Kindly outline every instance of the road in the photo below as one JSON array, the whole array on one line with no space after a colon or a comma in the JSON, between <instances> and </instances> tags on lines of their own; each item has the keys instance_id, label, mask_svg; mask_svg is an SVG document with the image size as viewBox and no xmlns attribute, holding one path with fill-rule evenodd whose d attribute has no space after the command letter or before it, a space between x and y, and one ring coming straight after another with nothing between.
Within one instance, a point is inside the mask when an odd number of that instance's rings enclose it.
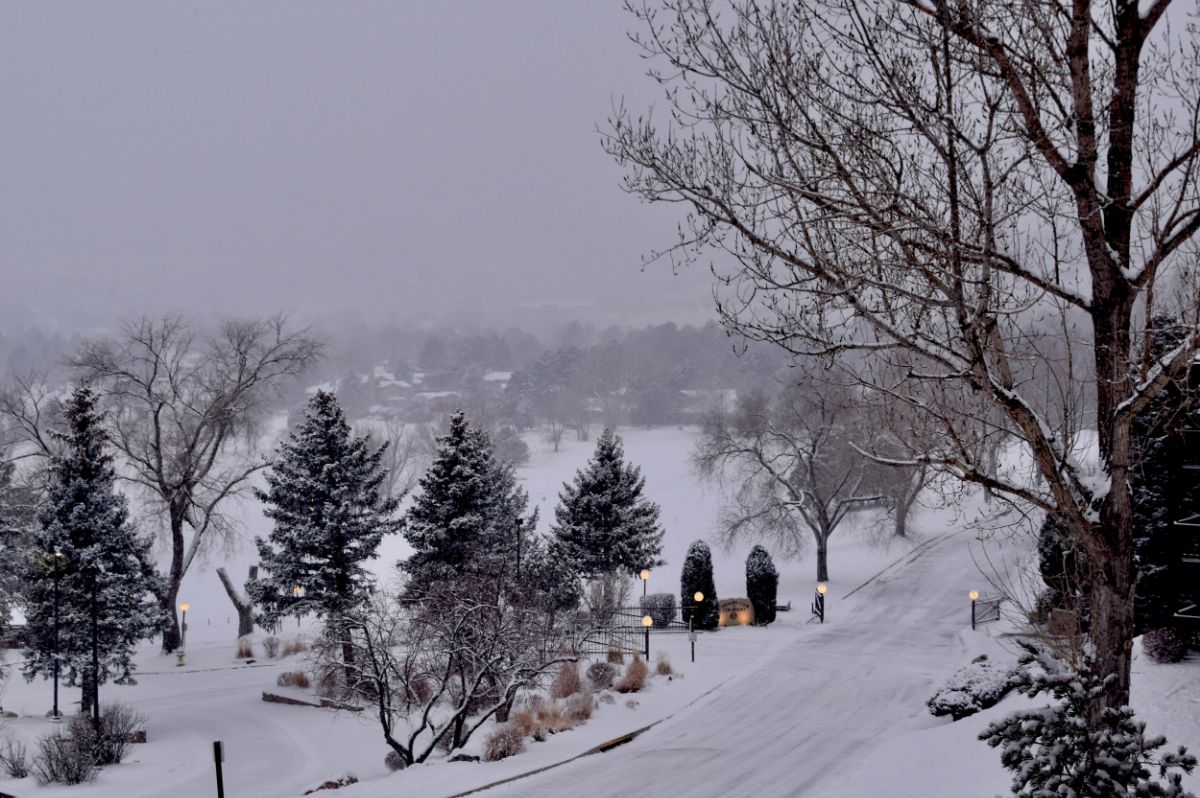
<instances>
[{"instance_id":1,"label":"road","mask_svg":"<svg viewBox=\"0 0 1200 798\"><path fill-rule=\"evenodd\" d=\"M549 771L482 792L483 798L560 798L567 794L594 798L640 796L695 798L732 798L736 796L835 798L826 782L841 769L850 767L885 734L920 717L937 680L962 657L959 635L969 617L968 591L979 588L979 574L970 557L971 534L960 532L937 539L843 602L830 600L828 624L797 630L796 639L757 665L738 682L643 734L633 742L604 754L590 756Z\"/></svg>"}]
</instances>

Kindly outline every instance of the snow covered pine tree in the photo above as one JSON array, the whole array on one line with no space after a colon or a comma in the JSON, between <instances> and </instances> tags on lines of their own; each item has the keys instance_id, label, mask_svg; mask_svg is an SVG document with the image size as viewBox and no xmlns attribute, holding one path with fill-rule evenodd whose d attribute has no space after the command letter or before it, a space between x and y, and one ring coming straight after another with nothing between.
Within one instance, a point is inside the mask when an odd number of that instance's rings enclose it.
<instances>
[{"instance_id":1,"label":"snow covered pine tree","mask_svg":"<svg viewBox=\"0 0 1200 798\"><path fill-rule=\"evenodd\" d=\"M643 496L644 480L639 467L625 463L621 438L606 428L598 438L593 456L585 466L576 473L573 484L564 484L555 513L557 519L551 528L556 540L566 551L582 575L591 576L619 572L633 574L662 564L661 556L663 531L659 524L659 507Z\"/></svg>"},{"instance_id":2,"label":"snow covered pine tree","mask_svg":"<svg viewBox=\"0 0 1200 798\"><path fill-rule=\"evenodd\" d=\"M717 629L719 622L719 606L713 577L711 551L707 544L700 539L691 544L686 555L681 574L681 608L684 622L692 621L694 628L705 630ZM703 594L702 600L697 605L694 596L698 592Z\"/></svg>"},{"instance_id":3,"label":"snow covered pine tree","mask_svg":"<svg viewBox=\"0 0 1200 798\"><path fill-rule=\"evenodd\" d=\"M56 663L67 686L83 685L83 711L91 711L94 730L100 731L99 685L114 676L117 684L133 683L132 653L136 644L162 630L167 622L156 598L165 587L149 562L150 539L137 536L129 522L126 498L115 490L116 477L94 392L79 386L65 406L66 432L58 435L64 450L51 462L51 485L38 513L39 526L33 533L31 556L24 568L27 587L25 608L31 644L22 670L27 680L54 675Z\"/></svg>"},{"instance_id":4,"label":"snow covered pine tree","mask_svg":"<svg viewBox=\"0 0 1200 798\"><path fill-rule=\"evenodd\" d=\"M310 400L303 421L280 446L271 469L266 474L268 491L255 491L259 499L267 505L263 513L275 523L267 541L255 538L266 577L249 584L250 596L260 606L259 623L270 627L286 614L312 610L326 620L332 634L340 634L348 615L367 600L374 580L362 563L377 556L377 549L384 536L399 530L401 522L393 516L399 502L380 489L385 477L380 464L385 447L371 451L366 436L353 436L334 394L320 390ZM343 639L343 664L353 663L353 648Z\"/></svg>"},{"instance_id":5,"label":"snow covered pine tree","mask_svg":"<svg viewBox=\"0 0 1200 798\"><path fill-rule=\"evenodd\" d=\"M766 625L775 621L778 580L778 572L767 550L762 545L755 545L749 554L746 563L746 586L747 596L753 606L755 625Z\"/></svg>"}]
</instances>

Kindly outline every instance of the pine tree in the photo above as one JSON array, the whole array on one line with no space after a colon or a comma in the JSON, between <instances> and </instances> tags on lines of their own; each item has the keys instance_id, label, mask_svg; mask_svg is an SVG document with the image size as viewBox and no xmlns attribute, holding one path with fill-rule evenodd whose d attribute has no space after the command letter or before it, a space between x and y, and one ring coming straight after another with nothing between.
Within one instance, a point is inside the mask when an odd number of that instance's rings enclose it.
<instances>
[{"instance_id":1,"label":"pine tree","mask_svg":"<svg viewBox=\"0 0 1200 798\"><path fill-rule=\"evenodd\" d=\"M419 484L420 490L405 517L405 536L414 552L401 566L409 578L408 593L419 595L430 589L453 590L464 588L495 593L512 590L521 577L522 557L528 554L532 532L536 526L537 512L526 515L527 495L517 484L512 464L496 460L488 435L470 424L460 410L451 417L448 434L438 438L438 452Z\"/></svg>"},{"instance_id":2,"label":"pine tree","mask_svg":"<svg viewBox=\"0 0 1200 798\"><path fill-rule=\"evenodd\" d=\"M1056 700L1056 705L1015 711L1000 721L991 724L979 735L989 746L1000 749L1002 764L1013 773L1012 793L1019 796L1075 796L1079 798L1113 798L1117 796L1196 798L1181 787L1182 773L1191 773L1197 760L1181 746L1176 752L1154 753L1166 743L1165 738L1145 736L1145 724L1135 720L1131 707L1105 708L1098 719L1092 717L1098 696L1104 693L1116 676L1100 677L1086 663L1078 674L1051 656L1026 646L1017 689L1031 698L1044 693Z\"/></svg>"},{"instance_id":3,"label":"pine tree","mask_svg":"<svg viewBox=\"0 0 1200 798\"><path fill-rule=\"evenodd\" d=\"M755 545L749 554L746 563L746 586L747 596L753 606L755 625L766 625L772 623L776 617L777 588L779 579L777 570L767 550L760 545Z\"/></svg>"},{"instance_id":4,"label":"pine tree","mask_svg":"<svg viewBox=\"0 0 1200 798\"><path fill-rule=\"evenodd\" d=\"M563 484L552 532L575 562L580 573L591 576L612 572L633 574L662 564L661 556L663 531L659 525L659 507L642 495L645 481L639 468L625 462L621 438L606 428L598 438L593 455L585 467L576 473L573 484Z\"/></svg>"},{"instance_id":5,"label":"pine tree","mask_svg":"<svg viewBox=\"0 0 1200 798\"><path fill-rule=\"evenodd\" d=\"M716 629L719 624L719 608L713 575L711 552L707 544L700 539L691 544L686 555L681 574L681 606L684 623L691 621L694 628L704 630ZM698 592L703 594L702 600L697 605L694 596Z\"/></svg>"},{"instance_id":6,"label":"pine tree","mask_svg":"<svg viewBox=\"0 0 1200 798\"><path fill-rule=\"evenodd\" d=\"M24 677L53 676L56 661L65 684L84 686L84 706L92 708L94 728L99 729L98 685L112 678L119 684L133 683L132 653L137 643L163 629L166 622L157 598L165 586L152 567L149 556L151 539L137 537L129 521L126 498L116 491L112 457L105 450L107 439L94 392L84 387L77 388L64 410L69 429L59 436L64 450L51 464L51 485L38 513L39 526L33 534L30 556L25 569L27 588L25 607L31 646L24 665Z\"/></svg>"},{"instance_id":7,"label":"pine tree","mask_svg":"<svg viewBox=\"0 0 1200 798\"><path fill-rule=\"evenodd\" d=\"M271 626L287 613L312 610L325 619L340 619L364 602L369 595L374 581L363 563L375 557L383 536L398 531L402 523L394 515L398 502L382 489L386 475L381 465L385 446L372 451L367 436L354 436L334 394L320 390L310 399L303 421L279 447L270 470L266 473L267 491L256 492L274 526L267 540L256 538L265 577L250 584L250 594L259 607L259 624Z\"/></svg>"}]
</instances>

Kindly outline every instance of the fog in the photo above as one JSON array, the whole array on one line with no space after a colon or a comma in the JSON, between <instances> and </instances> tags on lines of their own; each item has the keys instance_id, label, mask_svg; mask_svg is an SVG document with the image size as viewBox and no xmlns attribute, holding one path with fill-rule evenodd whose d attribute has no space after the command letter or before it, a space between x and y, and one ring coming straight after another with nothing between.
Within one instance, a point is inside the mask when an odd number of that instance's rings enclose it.
<instances>
[{"instance_id":1,"label":"fog","mask_svg":"<svg viewBox=\"0 0 1200 798\"><path fill-rule=\"evenodd\" d=\"M6 4L0 12L0 85L4 131L0 159L0 310L8 322L51 322L68 327L105 324L118 317L168 310L203 316L287 311L304 316L412 323L463 320L495 325L577 317L594 323L703 320L712 316L708 275L701 268L675 277L664 264L641 270L642 255L673 240L673 212L647 206L620 190L621 171L601 149L597 131L622 93L634 108L648 107L656 92L625 33L631 24L616 0L575 1L439 3Z\"/></svg>"}]
</instances>

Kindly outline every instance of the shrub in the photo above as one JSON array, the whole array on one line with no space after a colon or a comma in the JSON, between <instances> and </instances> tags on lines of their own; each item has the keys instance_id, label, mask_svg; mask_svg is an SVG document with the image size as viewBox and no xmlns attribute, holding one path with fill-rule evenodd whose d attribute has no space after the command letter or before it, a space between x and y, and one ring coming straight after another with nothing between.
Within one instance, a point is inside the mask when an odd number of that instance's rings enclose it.
<instances>
[{"instance_id":1,"label":"shrub","mask_svg":"<svg viewBox=\"0 0 1200 798\"><path fill-rule=\"evenodd\" d=\"M305 652L309 648L307 642L301 637L297 637L284 642L281 651L281 656L286 657Z\"/></svg>"},{"instance_id":2,"label":"shrub","mask_svg":"<svg viewBox=\"0 0 1200 798\"><path fill-rule=\"evenodd\" d=\"M510 724L502 724L486 737L484 746L483 761L494 762L525 751L523 735L521 730Z\"/></svg>"},{"instance_id":3,"label":"shrub","mask_svg":"<svg viewBox=\"0 0 1200 798\"><path fill-rule=\"evenodd\" d=\"M1053 705L1020 710L989 726L978 736L990 746L1001 750L1001 762L1012 774L1013 795L1069 795L1078 798L1111 798L1115 796L1170 796L1180 798L1191 796L1181 788L1182 773L1191 773L1197 760L1181 746L1176 752L1154 753L1167 742L1162 736L1146 737L1144 723L1136 722L1131 707L1103 708L1098 719L1092 718L1095 702L1111 687L1117 676L1103 677L1093 672L1086 658L1078 674L1049 654L1041 653L1027 646L1019 676L1018 691L1032 698L1047 693L1054 701Z\"/></svg>"},{"instance_id":4,"label":"shrub","mask_svg":"<svg viewBox=\"0 0 1200 798\"><path fill-rule=\"evenodd\" d=\"M611 686L616 676L616 667L608 662L595 662L588 666L586 673L588 682L594 691L602 690Z\"/></svg>"},{"instance_id":5,"label":"shrub","mask_svg":"<svg viewBox=\"0 0 1200 798\"><path fill-rule=\"evenodd\" d=\"M1165 664L1180 662L1186 655L1189 641L1187 636L1179 630L1173 627L1160 627L1146 632L1143 637L1143 648L1148 657L1156 662Z\"/></svg>"},{"instance_id":6,"label":"shrub","mask_svg":"<svg viewBox=\"0 0 1200 798\"><path fill-rule=\"evenodd\" d=\"M778 572L767 550L760 545L755 545L746 560L746 591L753 608L755 625L766 625L775 621L778 583Z\"/></svg>"},{"instance_id":7,"label":"shrub","mask_svg":"<svg viewBox=\"0 0 1200 798\"><path fill-rule=\"evenodd\" d=\"M19 779L29 776L29 765L26 745L10 736L6 735L0 748L0 769L10 778Z\"/></svg>"},{"instance_id":8,"label":"shrub","mask_svg":"<svg viewBox=\"0 0 1200 798\"><path fill-rule=\"evenodd\" d=\"M701 540L696 540L688 549L681 572L681 598L684 622L691 620L696 630L716 630L719 625L719 605L713 575L711 551L708 545ZM694 595L697 591L703 593L703 599L698 605L694 599Z\"/></svg>"},{"instance_id":9,"label":"shrub","mask_svg":"<svg viewBox=\"0 0 1200 798\"><path fill-rule=\"evenodd\" d=\"M90 718L82 715L73 717L68 725L67 735L80 746L91 748L96 766L105 766L120 763L125 757L137 731L145 729L146 717L129 706L121 703L115 703L102 709L99 735L94 731Z\"/></svg>"},{"instance_id":10,"label":"shrub","mask_svg":"<svg viewBox=\"0 0 1200 798\"><path fill-rule=\"evenodd\" d=\"M278 658L280 651L280 642L277 636L267 636L261 641L264 649L265 656L270 659Z\"/></svg>"},{"instance_id":11,"label":"shrub","mask_svg":"<svg viewBox=\"0 0 1200 798\"><path fill-rule=\"evenodd\" d=\"M250 638L248 636L238 637L237 646L236 658L241 659L246 659L253 658L254 654Z\"/></svg>"},{"instance_id":12,"label":"shrub","mask_svg":"<svg viewBox=\"0 0 1200 798\"><path fill-rule=\"evenodd\" d=\"M94 749L90 743L68 736L57 734L51 734L38 739L37 751L32 760L31 770L38 783L42 785L57 783L72 785L91 781L95 776L97 769Z\"/></svg>"},{"instance_id":13,"label":"shrub","mask_svg":"<svg viewBox=\"0 0 1200 798\"><path fill-rule=\"evenodd\" d=\"M575 693L567 699L564 711L565 717L575 725L582 724L591 718L594 708L594 700L591 695L583 693Z\"/></svg>"},{"instance_id":14,"label":"shrub","mask_svg":"<svg viewBox=\"0 0 1200 798\"><path fill-rule=\"evenodd\" d=\"M676 609L676 601L673 593L656 593L645 596L641 599L641 607L643 614L651 615L655 627L667 627L675 619Z\"/></svg>"},{"instance_id":15,"label":"shrub","mask_svg":"<svg viewBox=\"0 0 1200 798\"><path fill-rule=\"evenodd\" d=\"M638 692L644 688L648 672L647 666L639 657L635 656L628 666L623 676L616 682L615 689L620 693L627 693Z\"/></svg>"},{"instance_id":16,"label":"shrub","mask_svg":"<svg viewBox=\"0 0 1200 798\"><path fill-rule=\"evenodd\" d=\"M303 689L308 689L311 685L310 680L306 673L299 671L281 672L277 678L277 686L284 687L295 687Z\"/></svg>"},{"instance_id":17,"label":"shrub","mask_svg":"<svg viewBox=\"0 0 1200 798\"><path fill-rule=\"evenodd\" d=\"M1016 677L1012 672L996 667L985 659L964 667L955 672L941 689L927 702L930 712L936 716L950 715L955 721L994 705L1016 686Z\"/></svg>"},{"instance_id":18,"label":"shrub","mask_svg":"<svg viewBox=\"0 0 1200 798\"><path fill-rule=\"evenodd\" d=\"M580 692L582 688L577 662L562 662L558 672L550 687L550 698L555 699L563 699Z\"/></svg>"},{"instance_id":19,"label":"shrub","mask_svg":"<svg viewBox=\"0 0 1200 798\"><path fill-rule=\"evenodd\" d=\"M407 766L404 759L396 750L389 750L385 756L384 762L389 771L395 772L403 769Z\"/></svg>"},{"instance_id":20,"label":"shrub","mask_svg":"<svg viewBox=\"0 0 1200 798\"><path fill-rule=\"evenodd\" d=\"M656 655L656 666L655 671L657 675L664 676L672 676L674 672L669 660L669 658L665 652L659 651Z\"/></svg>"},{"instance_id":21,"label":"shrub","mask_svg":"<svg viewBox=\"0 0 1200 798\"><path fill-rule=\"evenodd\" d=\"M521 730L523 736L532 736L537 728L537 722L535 716L535 711L526 709L511 713L508 721L512 726Z\"/></svg>"},{"instance_id":22,"label":"shrub","mask_svg":"<svg viewBox=\"0 0 1200 798\"><path fill-rule=\"evenodd\" d=\"M624 665L624 655L622 651L615 647L613 647L608 650L606 659L608 663L616 665Z\"/></svg>"}]
</instances>

